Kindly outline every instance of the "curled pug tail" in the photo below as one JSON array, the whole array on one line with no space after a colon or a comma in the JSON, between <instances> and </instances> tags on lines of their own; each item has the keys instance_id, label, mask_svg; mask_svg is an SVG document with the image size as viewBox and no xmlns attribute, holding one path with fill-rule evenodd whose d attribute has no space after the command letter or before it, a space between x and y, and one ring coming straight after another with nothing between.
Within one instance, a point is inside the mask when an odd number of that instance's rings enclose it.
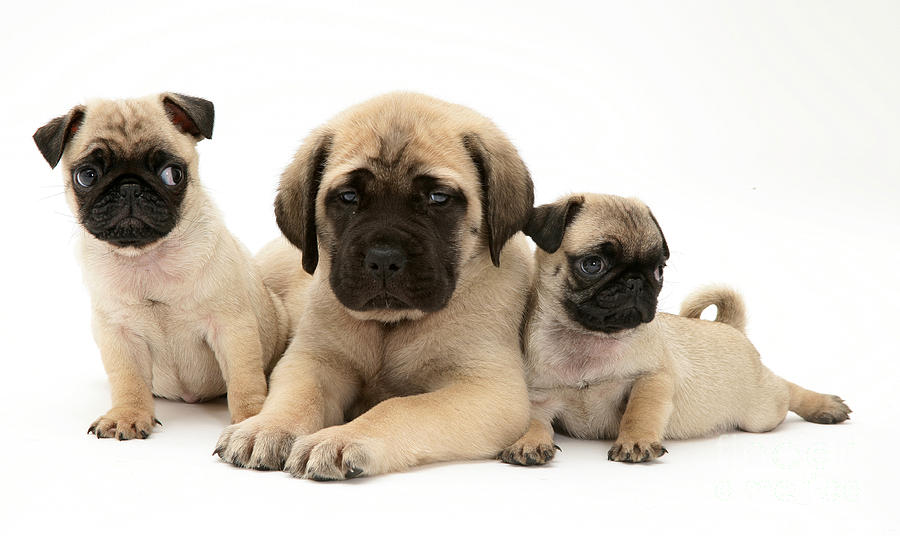
<instances>
[{"instance_id":1,"label":"curled pug tail","mask_svg":"<svg viewBox=\"0 0 900 536\"><path fill-rule=\"evenodd\" d=\"M728 324L744 333L746 322L746 311L743 299L738 292L728 287L715 285L701 288L690 294L682 303L680 315L689 318L700 318L701 312L711 305L715 305L717 309L716 321Z\"/></svg>"}]
</instances>

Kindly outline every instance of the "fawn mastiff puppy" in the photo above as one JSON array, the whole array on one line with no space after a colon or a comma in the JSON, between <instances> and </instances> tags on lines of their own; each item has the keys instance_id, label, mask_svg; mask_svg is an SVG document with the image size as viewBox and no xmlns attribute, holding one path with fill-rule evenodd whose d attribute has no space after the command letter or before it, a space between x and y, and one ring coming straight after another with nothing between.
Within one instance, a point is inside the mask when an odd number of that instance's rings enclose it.
<instances>
[{"instance_id":1,"label":"fawn mastiff puppy","mask_svg":"<svg viewBox=\"0 0 900 536\"><path fill-rule=\"evenodd\" d=\"M680 316L656 312L657 298L663 282L663 271L669 252L664 236L650 210L638 200L602 195L574 195L536 209L526 231L541 249L536 254L538 265L531 312L524 335L527 374L532 402L532 423L524 436L501 453L501 459L510 463L529 465L546 463L554 456L553 425L576 438L616 439L607 457L614 461L644 462L666 454L662 438L694 438L736 428L753 432L767 432L781 423L789 409L812 423L834 423L846 420L850 410L839 397L810 392L773 374L761 363L757 352L743 332L745 317L741 297L730 289L710 287L694 294L684 302ZM718 307L716 322L698 319L702 311L711 304Z\"/></svg>"},{"instance_id":2,"label":"fawn mastiff puppy","mask_svg":"<svg viewBox=\"0 0 900 536\"><path fill-rule=\"evenodd\" d=\"M522 370L519 336L532 270L532 256L522 233L534 198L528 171L511 143L489 120L466 108L417 94L398 93L381 96L347 110L308 136L283 175L275 204L277 222L292 247L281 239L264 250L267 279L286 292L289 310L296 318L293 340L271 378L270 394L260 414L223 431L215 452L233 465L263 469L283 468L295 476L319 480L335 480L387 472L438 460L491 458L525 431L528 419L527 391Z\"/></svg>"},{"instance_id":3,"label":"fawn mastiff puppy","mask_svg":"<svg viewBox=\"0 0 900 536\"><path fill-rule=\"evenodd\" d=\"M199 182L196 142L212 135L214 110L212 102L171 92L145 98L119 101L100 100L76 107L37 130L33 139L52 168L62 161L66 198L81 227L78 249L92 303L93 330L111 386L112 408L88 428L98 437L147 438L155 423L153 395L194 402L226 394L233 423L258 413L267 391L265 374L286 346L287 320L280 300L267 289L248 251L226 230L223 221Z\"/></svg>"}]
</instances>

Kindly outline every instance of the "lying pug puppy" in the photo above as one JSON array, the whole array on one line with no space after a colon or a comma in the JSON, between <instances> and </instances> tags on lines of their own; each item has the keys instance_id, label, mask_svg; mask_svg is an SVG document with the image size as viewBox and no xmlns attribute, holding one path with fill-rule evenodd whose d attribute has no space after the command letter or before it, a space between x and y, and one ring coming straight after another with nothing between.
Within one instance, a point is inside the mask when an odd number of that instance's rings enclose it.
<instances>
[{"instance_id":1,"label":"lying pug puppy","mask_svg":"<svg viewBox=\"0 0 900 536\"><path fill-rule=\"evenodd\" d=\"M696 438L732 429L763 433L777 427L790 409L810 422L829 424L847 420L850 410L839 397L808 391L775 375L760 362L759 355L744 333L744 306L739 294L725 288L710 287L694 294L685 300L680 316L656 312L657 298L663 283L663 270L669 255L665 238L649 208L637 200L605 195L580 194L536 208L525 232L541 247L536 254L538 267L530 314L524 334L526 368L532 404L532 419L527 433L499 456L508 463L526 465L543 464L554 457L553 426L576 438L616 439L607 456L614 461L645 462L666 454L662 438ZM702 311L712 304L718 308L716 322L698 319Z\"/></svg>"},{"instance_id":2,"label":"lying pug puppy","mask_svg":"<svg viewBox=\"0 0 900 536\"><path fill-rule=\"evenodd\" d=\"M267 393L266 374L286 346L287 320L280 300L267 289L248 251L228 232L218 212L200 185L195 142L212 136L214 113L212 102L169 92L141 99L114 101L100 100L76 107L37 130L33 139L52 168L62 161L66 198L82 229L78 249L92 303L93 332L111 384L112 408L92 424L87 432L123 440L148 437L155 423L153 395L192 403L226 394L233 423L257 414Z\"/></svg>"},{"instance_id":3,"label":"lying pug puppy","mask_svg":"<svg viewBox=\"0 0 900 536\"><path fill-rule=\"evenodd\" d=\"M522 230L533 204L532 181L514 147L490 121L469 109L417 94L394 93L354 106L311 133L283 175L275 205L277 221L287 240L279 240L264 249L266 280L284 292L296 326L290 347L272 375L270 394L260 414L224 431L214 452L224 460L242 467L286 470L295 476L317 480L336 480L400 470L418 464L444 460L490 458L522 434L527 426L529 408L518 340L534 263Z\"/></svg>"}]
</instances>

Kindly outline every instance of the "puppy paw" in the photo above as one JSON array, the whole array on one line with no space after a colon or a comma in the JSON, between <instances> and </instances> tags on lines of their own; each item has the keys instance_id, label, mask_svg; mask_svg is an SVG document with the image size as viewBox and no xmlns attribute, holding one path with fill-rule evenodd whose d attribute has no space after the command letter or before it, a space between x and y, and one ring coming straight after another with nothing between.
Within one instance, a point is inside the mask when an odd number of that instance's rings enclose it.
<instances>
[{"instance_id":1,"label":"puppy paw","mask_svg":"<svg viewBox=\"0 0 900 536\"><path fill-rule=\"evenodd\" d=\"M246 397L240 400L233 402L229 399L229 409L231 416L231 423L236 424L256 415L261 411L265 400L265 395L255 395L251 397Z\"/></svg>"},{"instance_id":2,"label":"puppy paw","mask_svg":"<svg viewBox=\"0 0 900 536\"><path fill-rule=\"evenodd\" d=\"M520 439L514 444L499 453L498 458L505 463L529 466L546 464L553 459L556 450L562 450L554 444L535 441L530 439L527 436Z\"/></svg>"},{"instance_id":3,"label":"puppy paw","mask_svg":"<svg viewBox=\"0 0 900 536\"><path fill-rule=\"evenodd\" d=\"M291 450L296 435L291 427L280 422L258 415L246 419L240 423L226 427L220 436L213 454L218 456L223 460L237 466L261 470L281 470Z\"/></svg>"},{"instance_id":4,"label":"puppy paw","mask_svg":"<svg viewBox=\"0 0 900 536\"><path fill-rule=\"evenodd\" d=\"M88 434L94 433L97 438L115 438L119 440L140 439L146 439L152 431L154 424L162 424L154 416L152 410L148 410L136 408L120 407L113 408L92 423L88 430Z\"/></svg>"},{"instance_id":5,"label":"puppy paw","mask_svg":"<svg viewBox=\"0 0 900 536\"><path fill-rule=\"evenodd\" d=\"M634 463L646 462L662 456L667 453L667 449L658 442L649 440L645 441L641 440L635 441L617 441L608 452L608 459L611 461L616 461Z\"/></svg>"},{"instance_id":6,"label":"puppy paw","mask_svg":"<svg viewBox=\"0 0 900 536\"><path fill-rule=\"evenodd\" d=\"M295 442L283 469L295 477L321 481L345 480L379 472L373 462L375 458L372 447L362 438L356 437L341 426L335 426L307 436L298 437Z\"/></svg>"},{"instance_id":7,"label":"puppy paw","mask_svg":"<svg viewBox=\"0 0 900 536\"><path fill-rule=\"evenodd\" d=\"M852 411L839 396L831 395L822 395L821 400L816 409L810 414L802 416L808 421L820 424L834 424L842 422L849 419L849 415Z\"/></svg>"}]
</instances>

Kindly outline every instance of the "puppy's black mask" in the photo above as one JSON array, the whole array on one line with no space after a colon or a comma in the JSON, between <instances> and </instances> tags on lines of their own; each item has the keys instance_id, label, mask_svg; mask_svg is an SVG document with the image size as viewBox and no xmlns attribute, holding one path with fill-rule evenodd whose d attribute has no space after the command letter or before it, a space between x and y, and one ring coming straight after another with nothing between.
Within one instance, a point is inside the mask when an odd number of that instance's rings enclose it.
<instances>
[{"instance_id":1,"label":"puppy's black mask","mask_svg":"<svg viewBox=\"0 0 900 536\"><path fill-rule=\"evenodd\" d=\"M163 150L153 149L123 159L105 147L98 147L70 168L80 220L85 229L97 238L118 247L144 247L167 235L178 223L186 186L189 180L187 164L177 157Z\"/></svg>"},{"instance_id":2,"label":"puppy's black mask","mask_svg":"<svg viewBox=\"0 0 900 536\"><path fill-rule=\"evenodd\" d=\"M350 174L347 181L329 191L325 200L326 214L333 226L334 236L329 247L331 259L330 284L336 296L344 306L357 311L414 309L431 312L441 309L448 303L456 287L459 267L458 248L458 231L466 212L467 200L460 191L440 184L438 180L429 176L415 176L408 183L412 188L397 189L387 181L379 181L369 169L358 169Z\"/></svg>"},{"instance_id":3,"label":"puppy's black mask","mask_svg":"<svg viewBox=\"0 0 900 536\"><path fill-rule=\"evenodd\" d=\"M603 243L594 251L584 255L568 256L571 274L567 282L568 289L564 303L568 315L586 329L608 333L613 333L634 328L643 323L650 323L655 317L658 296L662 286L662 277L666 256L660 251L650 252L636 259L629 259L620 254L616 245L611 243Z\"/></svg>"}]
</instances>

